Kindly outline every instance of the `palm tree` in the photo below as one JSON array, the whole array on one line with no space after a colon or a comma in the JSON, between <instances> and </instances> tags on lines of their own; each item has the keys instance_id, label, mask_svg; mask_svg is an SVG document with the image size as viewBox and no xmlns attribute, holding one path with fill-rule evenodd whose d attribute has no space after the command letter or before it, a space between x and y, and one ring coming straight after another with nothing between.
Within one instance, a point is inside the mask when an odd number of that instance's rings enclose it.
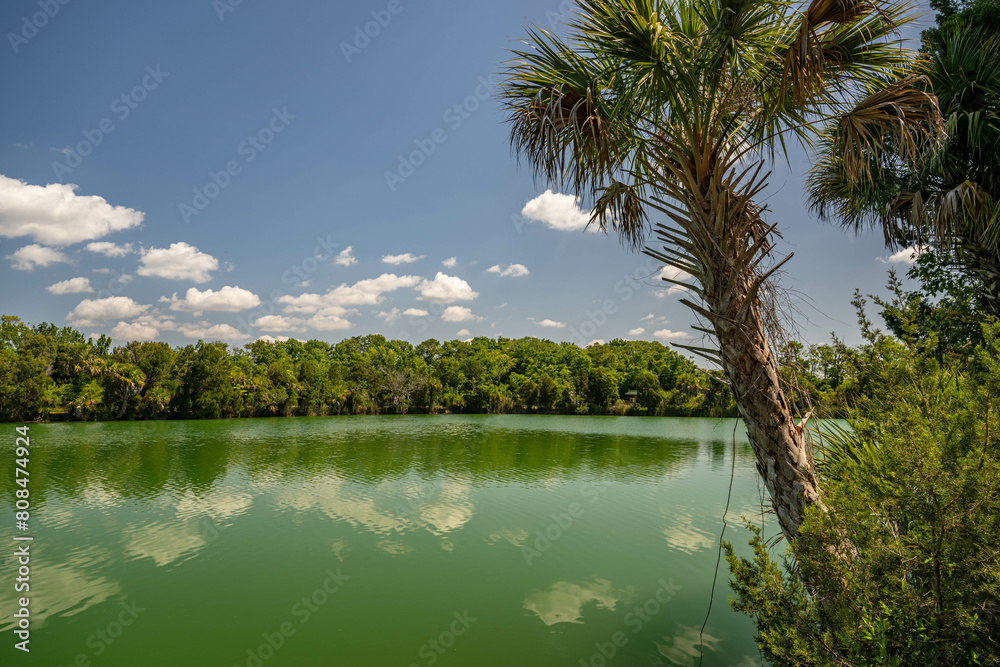
<instances>
[{"instance_id":1,"label":"palm tree","mask_svg":"<svg viewBox=\"0 0 1000 667\"><path fill-rule=\"evenodd\" d=\"M883 231L888 248L927 243L949 254L982 283L982 309L995 316L1000 316L1000 67L1000 34L987 35L973 26L957 23L935 32L936 41L930 45L927 79L937 97L948 127L948 141L937 151L929 151L915 161L893 151L870 154L870 168L852 174L845 169L837 147L831 142L823 146L808 182L813 208L824 218L832 218L855 231L869 226Z\"/></svg>"},{"instance_id":2,"label":"palm tree","mask_svg":"<svg viewBox=\"0 0 1000 667\"><path fill-rule=\"evenodd\" d=\"M853 169L864 169L866 152L890 135L895 145L915 153L936 140L942 128L935 100L908 71L914 57L892 38L909 18L909 5L895 1L879 6L868 0L813 0L805 9L783 0L581 0L564 38L542 28L529 28L528 48L513 51L501 96L509 112L512 149L542 178L596 201L591 223L616 231L625 245L641 247L652 230L658 243L644 252L694 277L693 298L681 300L708 324L700 330L714 339L710 346L686 348L719 363L734 395L784 534L796 539L806 507L821 500L803 432L782 390L769 338L778 331L771 278L788 258L775 258L773 240L778 228L764 219L765 208L754 201L768 181L767 162L784 153L789 138L809 145L828 121L836 120L845 163ZM650 214L661 214L667 221L651 224Z\"/></svg>"}]
</instances>

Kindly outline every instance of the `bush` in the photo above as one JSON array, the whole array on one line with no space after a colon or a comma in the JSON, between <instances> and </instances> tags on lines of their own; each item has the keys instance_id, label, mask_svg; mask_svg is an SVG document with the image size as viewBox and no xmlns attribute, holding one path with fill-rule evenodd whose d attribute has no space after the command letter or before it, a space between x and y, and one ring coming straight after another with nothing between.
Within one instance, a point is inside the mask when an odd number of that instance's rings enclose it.
<instances>
[{"instance_id":1,"label":"bush","mask_svg":"<svg viewBox=\"0 0 1000 667\"><path fill-rule=\"evenodd\" d=\"M755 618L757 641L764 656L776 665L1000 665L1000 443L998 439L1000 416L1000 327L990 326L971 363L947 366L930 355L920 354L890 338L878 336L867 349L872 379L881 390L860 400L850 412L849 430L819 432L822 476L826 512L814 508L803 523L801 540L789 548L781 568L772 558L758 528L753 528L754 559L736 558L730 545L724 545L732 574L733 608Z\"/></svg>"}]
</instances>

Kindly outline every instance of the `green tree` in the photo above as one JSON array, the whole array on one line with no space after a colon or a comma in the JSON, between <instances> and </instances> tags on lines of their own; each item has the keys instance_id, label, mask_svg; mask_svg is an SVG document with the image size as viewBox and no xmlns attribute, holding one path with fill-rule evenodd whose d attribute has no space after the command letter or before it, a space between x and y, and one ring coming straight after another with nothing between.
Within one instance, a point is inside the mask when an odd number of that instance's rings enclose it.
<instances>
[{"instance_id":1,"label":"green tree","mask_svg":"<svg viewBox=\"0 0 1000 667\"><path fill-rule=\"evenodd\" d=\"M939 6L948 10L938 16L939 27L930 33L926 45L926 81L936 98L947 123L948 139L937 148L914 154L899 150L866 152L867 164L863 170L847 170L839 145L832 144L821 147L820 158L809 177L810 201L822 218L834 220L851 229L875 228L882 231L888 248L930 243L937 251L936 263L950 262L981 288L972 303L995 316L1000 316L1000 69L996 64L1000 59L1000 4L995 0L973 3L960 12L947 0Z\"/></svg>"},{"instance_id":2,"label":"green tree","mask_svg":"<svg viewBox=\"0 0 1000 667\"><path fill-rule=\"evenodd\" d=\"M996 409L1000 403L1000 327L992 326L970 364L940 364L933 356L908 348L895 338L873 333L865 350L867 373L874 377L877 390L860 398L850 414L850 430L827 427L821 430L823 489L834 512L809 511L799 541L792 543L783 569L771 555L758 528L754 528L753 559L737 558L729 545L724 545L732 573L733 607L755 618L758 646L773 665L1000 665L1000 520L1000 440L996 426ZM849 534L855 557L845 558L829 545L840 543Z\"/></svg>"},{"instance_id":3,"label":"green tree","mask_svg":"<svg viewBox=\"0 0 1000 667\"><path fill-rule=\"evenodd\" d=\"M784 532L794 538L806 507L820 499L803 436L795 427L766 334L775 314L768 306L768 279L783 262L772 255L775 226L764 221L764 208L754 200L767 183L766 159L783 150L787 139L813 140L825 118L851 130L838 136L851 170L864 165L866 145L892 131L895 146L916 152L935 135L922 129L929 120L936 130L941 125L933 99L905 74L912 55L891 40L908 16L906 3L875 4L853 0L814 0L802 11L797 5L771 0L679 0L669 3L652 0L581 0L565 39L541 28L529 30L529 49L515 51L502 94L510 112L511 144L539 176L567 187L575 194L596 199L592 224L613 228L624 242L637 247L645 240L649 210L662 214L670 222L655 225L655 238L664 245L645 252L695 278L691 291L701 301L681 300L709 323L719 350L696 349L721 363L744 422Z\"/></svg>"}]
</instances>

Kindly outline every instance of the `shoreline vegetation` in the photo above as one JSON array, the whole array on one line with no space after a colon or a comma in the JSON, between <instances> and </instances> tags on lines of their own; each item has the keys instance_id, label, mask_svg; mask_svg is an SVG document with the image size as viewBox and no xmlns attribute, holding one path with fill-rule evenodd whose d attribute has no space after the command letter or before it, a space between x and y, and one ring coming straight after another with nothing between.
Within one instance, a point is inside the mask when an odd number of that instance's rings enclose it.
<instances>
[{"instance_id":1,"label":"shoreline vegetation","mask_svg":"<svg viewBox=\"0 0 1000 667\"><path fill-rule=\"evenodd\" d=\"M203 341L175 348L163 342L134 341L112 349L109 337L88 338L78 330L46 323L30 326L16 317L4 315L0 324L0 421L88 421L398 414L564 414L731 417L737 414L727 387L683 356L657 342L616 340L586 348L534 338L479 338L441 342L431 339L415 345L376 334L349 338L333 344L318 340L256 341L241 347Z\"/></svg>"},{"instance_id":2,"label":"shoreline vegetation","mask_svg":"<svg viewBox=\"0 0 1000 667\"><path fill-rule=\"evenodd\" d=\"M59 421L107 421L406 414L526 414L721 417L739 417L730 389L721 381L721 371L703 369L660 342L617 339L585 347L530 337L439 341L431 338L416 345L375 334L346 338L334 344L318 340L256 341L240 346L204 341L177 347L154 341L133 341L114 348L108 335L88 338L77 329L46 323L30 325L14 315L0 318L0 423ZM843 418L851 401L866 390L860 381L860 352L835 339L828 345L786 344L778 358L783 376L794 381L796 405L811 405L817 417Z\"/></svg>"},{"instance_id":3,"label":"shoreline vegetation","mask_svg":"<svg viewBox=\"0 0 1000 667\"><path fill-rule=\"evenodd\" d=\"M0 324L0 422L152 420L403 414L533 414L712 417L738 417L736 406L719 370L706 370L661 343L618 339L585 347L530 337L439 341L432 338L416 345L375 334L347 338L335 344L317 340L272 342L260 340L241 346L202 341L174 348L164 342L134 341L112 349L110 337L88 338L76 329L45 323L31 326L14 316L3 315ZM835 339L830 345L787 344L779 358L783 375L796 377L797 404L814 406L816 416L840 418L865 384L858 382L858 352Z\"/></svg>"}]
</instances>

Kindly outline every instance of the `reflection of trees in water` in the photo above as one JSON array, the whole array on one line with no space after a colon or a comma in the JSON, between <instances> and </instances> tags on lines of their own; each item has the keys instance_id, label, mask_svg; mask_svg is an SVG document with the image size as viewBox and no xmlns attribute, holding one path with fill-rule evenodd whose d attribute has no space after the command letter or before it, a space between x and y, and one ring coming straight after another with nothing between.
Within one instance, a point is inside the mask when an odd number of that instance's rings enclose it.
<instances>
[{"instance_id":1,"label":"reflection of trees in water","mask_svg":"<svg viewBox=\"0 0 1000 667\"><path fill-rule=\"evenodd\" d=\"M470 482L548 484L586 474L623 482L666 475L680 466L693 464L701 452L714 468L728 464L729 440L704 438L677 439L609 432L572 432L537 428L539 417L529 429L493 427L470 418L451 420L436 417L362 418L321 418L290 421L138 422L115 424L59 424L33 429L32 492L38 503L53 490L64 496L78 496L89 487L124 498L152 497L169 488L206 495L226 475L240 475L263 484L282 483L298 479L332 475L360 483L375 483L412 474L425 479L457 475ZM12 486L13 475L1 471L12 462L6 456L0 464L0 489ZM746 449L745 436L738 447Z\"/></svg>"}]
</instances>

